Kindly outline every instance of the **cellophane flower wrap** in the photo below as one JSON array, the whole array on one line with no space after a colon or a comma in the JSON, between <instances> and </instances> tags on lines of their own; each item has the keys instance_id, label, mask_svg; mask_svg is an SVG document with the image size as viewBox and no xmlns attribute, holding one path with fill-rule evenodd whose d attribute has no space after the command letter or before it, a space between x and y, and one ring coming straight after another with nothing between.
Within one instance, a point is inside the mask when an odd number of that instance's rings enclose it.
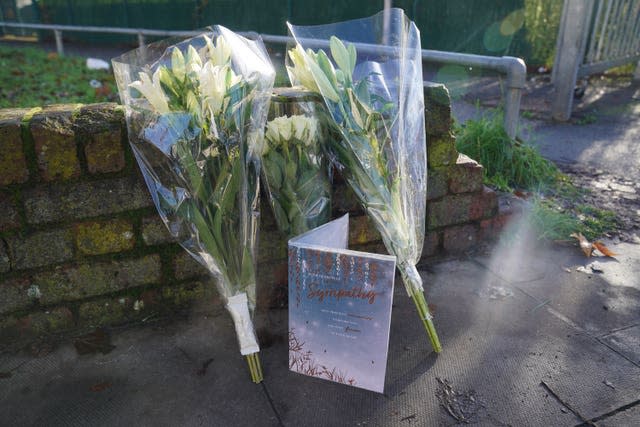
<instances>
[{"instance_id":1,"label":"cellophane flower wrap","mask_svg":"<svg viewBox=\"0 0 640 427\"><path fill-rule=\"evenodd\" d=\"M169 231L191 255L215 277L216 285L234 321L241 353L246 356L253 380L258 383L263 378L258 356L259 347L251 320L256 300L256 241L258 221L258 197L261 144L275 73L261 41L246 39L221 26L215 26L212 30L187 40L159 42L130 52L112 61L122 103L126 106L126 117L130 144L159 214Z\"/></svg>"},{"instance_id":2,"label":"cellophane flower wrap","mask_svg":"<svg viewBox=\"0 0 640 427\"><path fill-rule=\"evenodd\" d=\"M442 350L423 292L422 280L415 266L421 255L425 230L427 171L421 50L419 29L406 16L402 10L393 8L368 18L326 25L312 26L297 26L289 24L289 30L297 45L288 50L287 69L292 83L299 84L322 95L331 118L343 138L328 140L327 148L336 167L341 173L378 229L388 251L396 256L405 287L415 304L436 353Z\"/></svg>"},{"instance_id":3,"label":"cellophane flower wrap","mask_svg":"<svg viewBox=\"0 0 640 427\"><path fill-rule=\"evenodd\" d=\"M328 130L324 118L327 114L319 114L317 109L324 109L322 98L316 94L308 91L294 88L279 88L274 90L265 133L262 168L265 185L278 228L288 238L301 234L325 223L331 218L331 182L329 162L323 151L322 143L328 138Z\"/></svg>"}]
</instances>

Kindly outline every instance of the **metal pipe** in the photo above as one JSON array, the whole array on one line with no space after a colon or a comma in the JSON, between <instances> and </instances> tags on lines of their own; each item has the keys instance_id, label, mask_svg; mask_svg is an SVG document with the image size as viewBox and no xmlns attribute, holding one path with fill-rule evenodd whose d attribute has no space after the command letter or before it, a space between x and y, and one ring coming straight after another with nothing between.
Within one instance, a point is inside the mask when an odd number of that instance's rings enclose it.
<instances>
[{"instance_id":1,"label":"metal pipe","mask_svg":"<svg viewBox=\"0 0 640 427\"><path fill-rule=\"evenodd\" d=\"M520 106L521 92L525 85L526 79L526 66L522 59L508 56L498 57L431 50L422 49L421 56L423 62L468 66L494 70L506 75L507 89L505 100L505 129L511 138L516 136ZM53 30L56 35L56 43L59 53L63 51L61 31L115 33L137 35L139 45L144 48L145 36L194 36L201 33L197 31L177 31L113 27L81 26L12 23L0 22L0 25L36 29ZM391 47L370 44L354 43L360 52L377 55L387 53L393 53L398 50ZM254 32L245 32L241 34L251 37L260 36L264 42L285 45L294 41L292 37L266 34L258 34ZM328 42L323 40L306 40L310 46L317 48L328 48Z\"/></svg>"}]
</instances>

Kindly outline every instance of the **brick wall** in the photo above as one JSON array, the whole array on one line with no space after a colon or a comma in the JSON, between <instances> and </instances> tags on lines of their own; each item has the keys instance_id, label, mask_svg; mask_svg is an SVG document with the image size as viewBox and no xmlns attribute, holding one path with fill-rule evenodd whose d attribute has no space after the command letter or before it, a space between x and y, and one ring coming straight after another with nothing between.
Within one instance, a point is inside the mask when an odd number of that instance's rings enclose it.
<instances>
[{"instance_id":1,"label":"brick wall","mask_svg":"<svg viewBox=\"0 0 640 427\"><path fill-rule=\"evenodd\" d=\"M156 212L128 146L123 111L117 104L61 105L35 109L0 109L0 347L18 338L28 338L50 333L146 319L178 308L195 304L209 310L221 306L214 285L203 268L193 260L170 238ZM491 228L498 208L495 194L482 186L482 169L477 163L457 153L451 131L450 101L447 90L439 84L426 88L429 166L428 227L423 254L429 256L445 251L454 252L467 250ZM259 305L265 307L286 305L286 241L278 234L268 206L263 201L259 248ZM349 189L337 181L334 196L334 214L351 213L350 243L354 249L385 252L379 235L359 209Z\"/></svg>"}]
</instances>

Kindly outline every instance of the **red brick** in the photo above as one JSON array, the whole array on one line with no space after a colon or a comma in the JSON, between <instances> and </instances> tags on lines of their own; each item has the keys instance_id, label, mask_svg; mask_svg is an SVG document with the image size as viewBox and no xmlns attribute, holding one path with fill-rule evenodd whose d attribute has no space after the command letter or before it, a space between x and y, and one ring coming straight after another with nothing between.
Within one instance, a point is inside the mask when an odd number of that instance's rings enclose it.
<instances>
[{"instance_id":1,"label":"red brick","mask_svg":"<svg viewBox=\"0 0 640 427\"><path fill-rule=\"evenodd\" d=\"M7 239L12 260L13 267L18 270L39 267L61 263L72 259L74 254L73 247L72 238L70 230L62 229L53 229L55 230L40 231L34 232L24 236L13 236Z\"/></svg>"},{"instance_id":2,"label":"red brick","mask_svg":"<svg viewBox=\"0 0 640 427\"><path fill-rule=\"evenodd\" d=\"M0 192L0 232L2 232L18 228L20 227L20 222L17 207L13 199L9 193Z\"/></svg>"},{"instance_id":3,"label":"red brick","mask_svg":"<svg viewBox=\"0 0 640 427\"><path fill-rule=\"evenodd\" d=\"M463 252L477 245L479 236L479 231L477 226L472 224L468 224L466 225L449 227L444 230L443 235L443 248L450 253L458 253Z\"/></svg>"},{"instance_id":4,"label":"red brick","mask_svg":"<svg viewBox=\"0 0 640 427\"><path fill-rule=\"evenodd\" d=\"M449 169L448 186L450 192L455 194L460 193L468 193L482 191L483 185L483 167L474 160L463 154L459 154L456 164L451 166Z\"/></svg>"},{"instance_id":5,"label":"red brick","mask_svg":"<svg viewBox=\"0 0 640 427\"><path fill-rule=\"evenodd\" d=\"M40 302L44 304L52 304L61 301L68 301L81 300L89 297L108 294L113 292L145 285L151 285L158 284L161 280L161 264L159 255L149 255L142 258L60 267L52 270L34 274L33 284L39 287L41 293Z\"/></svg>"},{"instance_id":6,"label":"red brick","mask_svg":"<svg viewBox=\"0 0 640 427\"><path fill-rule=\"evenodd\" d=\"M33 287L28 277L17 277L0 282L0 314L5 314L20 310L23 310L29 307L39 298L40 294L37 286Z\"/></svg>"},{"instance_id":7,"label":"red brick","mask_svg":"<svg viewBox=\"0 0 640 427\"><path fill-rule=\"evenodd\" d=\"M381 236L372 221L365 215L360 216L349 216L349 245L362 245L382 240Z\"/></svg>"},{"instance_id":8,"label":"red brick","mask_svg":"<svg viewBox=\"0 0 640 427\"><path fill-rule=\"evenodd\" d=\"M87 255L96 255L116 252L120 252L133 249L135 242L133 227L130 221L122 219L118 219L110 221L90 222L77 224L75 228L75 235L76 245L80 252Z\"/></svg>"},{"instance_id":9,"label":"red brick","mask_svg":"<svg viewBox=\"0 0 640 427\"><path fill-rule=\"evenodd\" d=\"M29 177L29 173L23 149L21 133L21 121L24 115L29 110L21 109L3 110L0 113L0 154L0 186L23 183L27 181Z\"/></svg>"},{"instance_id":10,"label":"red brick","mask_svg":"<svg viewBox=\"0 0 640 427\"><path fill-rule=\"evenodd\" d=\"M70 105L60 105L47 108L32 117L30 124L31 133L34 140L37 159L42 178L47 181L58 180L64 180L80 176L81 171L77 153L75 134L71 121L71 116L76 106Z\"/></svg>"},{"instance_id":11,"label":"red brick","mask_svg":"<svg viewBox=\"0 0 640 427\"><path fill-rule=\"evenodd\" d=\"M23 338L47 335L53 333L70 330L75 326L73 315L71 311L65 307L58 307L51 309L32 313L17 320L17 326L20 332L21 337Z\"/></svg>"},{"instance_id":12,"label":"red brick","mask_svg":"<svg viewBox=\"0 0 640 427\"><path fill-rule=\"evenodd\" d=\"M432 200L437 199L446 195L448 191L447 174L446 172L447 168L439 168L437 169L428 169L427 197L427 200Z\"/></svg>"},{"instance_id":13,"label":"red brick","mask_svg":"<svg viewBox=\"0 0 640 427\"><path fill-rule=\"evenodd\" d=\"M427 232L424 238L424 242L422 252L422 257L427 257L435 255L439 252L440 248L441 238L441 233L437 232Z\"/></svg>"},{"instance_id":14,"label":"red brick","mask_svg":"<svg viewBox=\"0 0 640 427\"><path fill-rule=\"evenodd\" d=\"M121 141L121 133L119 128L114 130L107 131L91 135L91 140L85 145L85 153L88 171L93 174L102 173L118 172L124 168L125 162L124 150Z\"/></svg>"},{"instance_id":15,"label":"red brick","mask_svg":"<svg viewBox=\"0 0 640 427\"><path fill-rule=\"evenodd\" d=\"M208 277L210 274L207 269L189 254L186 251L182 250L173 258L173 265L175 278L178 280L192 279L199 278Z\"/></svg>"}]
</instances>

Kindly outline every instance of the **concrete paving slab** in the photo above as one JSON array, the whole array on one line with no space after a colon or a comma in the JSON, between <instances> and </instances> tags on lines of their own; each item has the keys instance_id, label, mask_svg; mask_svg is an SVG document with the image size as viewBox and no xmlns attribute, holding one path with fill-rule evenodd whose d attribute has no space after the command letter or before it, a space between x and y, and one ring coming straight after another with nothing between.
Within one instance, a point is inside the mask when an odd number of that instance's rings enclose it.
<instances>
[{"instance_id":1,"label":"concrete paving slab","mask_svg":"<svg viewBox=\"0 0 640 427\"><path fill-rule=\"evenodd\" d=\"M444 408L437 394L443 388L438 379L445 381L462 396L473 396L475 403L469 410L470 421L485 425L575 425L582 422L540 384L544 381L586 417L593 417L628 403L628 398L637 394L640 390L633 378L640 374L640 369L591 337L576 330L570 325L542 310L535 310L538 301L521 293L492 273L472 262L454 261L434 266L424 276L429 302L436 307L436 323L445 351L439 356L432 353L424 332L416 321L414 308L401 286L396 289L385 394L380 395L286 372L286 347L278 345L266 355L269 374L265 384L284 425L298 425L301 419L308 425L402 425L413 422L419 425L453 425L456 421ZM620 385L615 395L608 394L608 386L592 374L595 370ZM281 319L279 327L286 328L285 322Z\"/></svg>"},{"instance_id":2,"label":"concrete paving slab","mask_svg":"<svg viewBox=\"0 0 640 427\"><path fill-rule=\"evenodd\" d=\"M640 406L635 406L631 408L617 413L596 423L601 427L637 427L640 421Z\"/></svg>"},{"instance_id":3,"label":"concrete paving slab","mask_svg":"<svg viewBox=\"0 0 640 427\"><path fill-rule=\"evenodd\" d=\"M601 338L601 341L637 365L640 366L640 324L616 331Z\"/></svg>"},{"instance_id":4,"label":"concrete paving slab","mask_svg":"<svg viewBox=\"0 0 640 427\"><path fill-rule=\"evenodd\" d=\"M3 358L0 371L11 372L11 377L1 380L0 399L2 410L2 424L15 426L30 425L139 425L160 426L191 425L226 425L253 426L260 419L260 425L280 425L261 386L250 381L244 360L239 354L231 322L225 313L214 318L201 317L179 322L160 328L138 328L115 334L113 340L114 350L107 354L79 355L70 343L64 344L44 357L34 358L30 354Z\"/></svg>"}]
</instances>

